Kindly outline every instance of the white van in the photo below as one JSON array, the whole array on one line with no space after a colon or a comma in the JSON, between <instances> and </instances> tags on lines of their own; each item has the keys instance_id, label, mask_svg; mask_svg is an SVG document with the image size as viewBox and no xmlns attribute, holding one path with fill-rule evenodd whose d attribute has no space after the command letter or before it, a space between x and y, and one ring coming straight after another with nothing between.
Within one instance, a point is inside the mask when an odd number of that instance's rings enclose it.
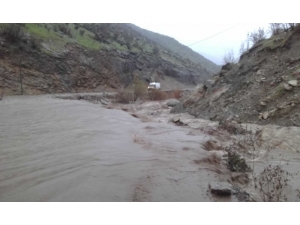
<instances>
[{"instance_id":1,"label":"white van","mask_svg":"<svg viewBox=\"0 0 300 225\"><path fill-rule=\"evenodd\" d=\"M148 89L148 90L159 89L160 89L160 83L154 82L153 82L149 84Z\"/></svg>"}]
</instances>

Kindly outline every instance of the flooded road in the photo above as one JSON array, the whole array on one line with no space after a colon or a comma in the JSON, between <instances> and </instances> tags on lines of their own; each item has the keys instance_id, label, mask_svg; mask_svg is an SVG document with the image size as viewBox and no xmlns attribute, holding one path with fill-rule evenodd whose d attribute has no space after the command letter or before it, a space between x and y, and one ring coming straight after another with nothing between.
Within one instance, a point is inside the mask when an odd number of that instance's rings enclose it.
<instances>
[{"instance_id":1,"label":"flooded road","mask_svg":"<svg viewBox=\"0 0 300 225\"><path fill-rule=\"evenodd\" d=\"M42 96L17 96L5 97L0 103L0 201L74 201L98 202L113 201L117 202L132 201L200 202L205 201L246 201L247 195L234 194L229 197L218 197L210 194L208 186L213 183L218 185L221 183L245 190L253 201L262 201L261 194L254 186L252 173L237 173L229 171L226 167L226 147L238 142L240 137L219 129L218 123L195 118L187 114L172 115L165 102L144 102L137 104L103 106L99 103L95 104L82 100L59 99L49 95ZM258 127L262 129L261 136L257 136L260 143L255 157L241 147L237 149L254 171L256 178L269 165L279 165L293 175L289 179L289 186L283 189L288 201L299 201L300 191L300 154L298 140L300 129L293 127L260 126L252 124L253 128ZM208 149L207 143L216 143ZM272 150L266 155L267 149Z\"/></svg>"},{"instance_id":2,"label":"flooded road","mask_svg":"<svg viewBox=\"0 0 300 225\"><path fill-rule=\"evenodd\" d=\"M207 153L200 147L208 138L203 135L190 135L189 129L165 123L149 122L145 123L121 110L106 109L99 105L83 101L55 99L50 96L15 96L4 98L0 103L0 201L212 201L207 194L207 187L209 182L215 179L215 174L203 169L192 161L202 157Z\"/></svg>"}]
</instances>

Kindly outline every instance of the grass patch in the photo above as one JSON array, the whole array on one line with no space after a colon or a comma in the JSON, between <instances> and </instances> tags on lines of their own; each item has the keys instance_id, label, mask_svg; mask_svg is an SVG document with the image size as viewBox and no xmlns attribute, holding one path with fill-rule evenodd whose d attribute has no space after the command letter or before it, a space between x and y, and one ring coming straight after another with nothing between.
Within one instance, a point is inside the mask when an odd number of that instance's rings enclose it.
<instances>
[{"instance_id":1,"label":"grass patch","mask_svg":"<svg viewBox=\"0 0 300 225\"><path fill-rule=\"evenodd\" d=\"M26 31L37 38L42 40L42 42L46 43L52 51L56 52L60 52L69 41L69 38L65 38L61 37L58 33L53 30L53 24L47 24L48 29L45 28L44 23L43 25L33 24L29 23L31 24L26 24L25 27ZM47 49L43 48L42 51L47 54L52 54L52 52Z\"/></svg>"},{"instance_id":2,"label":"grass patch","mask_svg":"<svg viewBox=\"0 0 300 225\"><path fill-rule=\"evenodd\" d=\"M56 24L41 24L43 25L35 24L26 24L25 27L27 32L36 36L42 39L50 45L48 46L55 51L58 51L68 43L76 42L80 45L86 48L93 50L98 50L101 48L101 44L97 41L93 39L94 35L93 33L83 28L75 29L75 25L74 24L70 24L66 25L70 28L72 38L58 31L60 29L55 29ZM84 34L80 36L80 30L85 30ZM44 26L47 25L48 29Z\"/></svg>"},{"instance_id":3,"label":"grass patch","mask_svg":"<svg viewBox=\"0 0 300 225\"><path fill-rule=\"evenodd\" d=\"M130 51L131 52L137 53L141 52L141 50L135 47L132 47Z\"/></svg>"},{"instance_id":4,"label":"grass patch","mask_svg":"<svg viewBox=\"0 0 300 225\"><path fill-rule=\"evenodd\" d=\"M46 25L50 28L49 30L45 28L45 26L38 25L38 24L29 23L25 25L25 27L26 31L37 36L38 37L45 39L61 39L58 34L51 29L52 27L52 25L48 24Z\"/></svg>"},{"instance_id":5,"label":"grass patch","mask_svg":"<svg viewBox=\"0 0 300 225\"><path fill-rule=\"evenodd\" d=\"M293 36L294 32L290 32L284 37L280 37L283 35L277 35L266 40L262 41L262 46L261 50L265 50L264 49L268 50L272 50L283 47L287 46L290 39Z\"/></svg>"},{"instance_id":6,"label":"grass patch","mask_svg":"<svg viewBox=\"0 0 300 225\"><path fill-rule=\"evenodd\" d=\"M146 43L145 45L145 42L139 42L139 44L142 48L144 53L145 52L151 53L152 52L152 48L150 44Z\"/></svg>"},{"instance_id":7,"label":"grass patch","mask_svg":"<svg viewBox=\"0 0 300 225\"><path fill-rule=\"evenodd\" d=\"M114 46L117 50L126 51L127 51L127 49L126 45L121 45L120 43L113 41L112 46Z\"/></svg>"},{"instance_id":8,"label":"grass patch","mask_svg":"<svg viewBox=\"0 0 300 225\"><path fill-rule=\"evenodd\" d=\"M278 41L276 44L275 39L276 38L269 38L271 39L264 40L262 43L262 48L264 49L268 49L272 50L277 48L278 47L279 47Z\"/></svg>"},{"instance_id":9,"label":"grass patch","mask_svg":"<svg viewBox=\"0 0 300 225\"><path fill-rule=\"evenodd\" d=\"M97 41L93 39L95 35L91 32L81 27L76 30L74 24L70 24L69 26L70 26L73 36L77 43L82 46L92 50L100 50L102 45ZM84 31L83 35L80 34L80 30L84 30Z\"/></svg>"}]
</instances>

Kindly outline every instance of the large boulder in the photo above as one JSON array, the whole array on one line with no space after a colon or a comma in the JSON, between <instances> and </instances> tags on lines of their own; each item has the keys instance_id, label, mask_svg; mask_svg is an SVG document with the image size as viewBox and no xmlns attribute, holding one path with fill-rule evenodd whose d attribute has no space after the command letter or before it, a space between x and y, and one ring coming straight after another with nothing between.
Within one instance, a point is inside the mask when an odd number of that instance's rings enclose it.
<instances>
[{"instance_id":1,"label":"large boulder","mask_svg":"<svg viewBox=\"0 0 300 225\"><path fill-rule=\"evenodd\" d=\"M221 72L223 70L228 71L232 69L233 65L232 63L228 63L224 65L223 65L221 69Z\"/></svg>"},{"instance_id":2,"label":"large boulder","mask_svg":"<svg viewBox=\"0 0 300 225\"><path fill-rule=\"evenodd\" d=\"M167 106L174 107L180 102L180 101L176 99L171 99L167 101Z\"/></svg>"},{"instance_id":3,"label":"large boulder","mask_svg":"<svg viewBox=\"0 0 300 225\"><path fill-rule=\"evenodd\" d=\"M290 85L295 87L298 86L298 81L296 80L291 80L287 83Z\"/></svg>"},{"instance_id":4,"label":"large boulder","mask_svg":"<svg viewBox=\"0 0 300 225\"><path fill-rule=\"evenodd\" d=\"M288 84L284 83L283 86L285 90L290 91L292 90L292 86L291 86Z\"/></svg>"},{"instance_id":5,"label":"large boulder","mask_svg":"<svg viewBox=\"0 0 300 225\"><path fill-rule=\"evenodd\" d=\"M211 193L216 195L223 196L230 196L232 194L232 190L231 185L230 185L226 183L222 182L220 183L213 183L209 184L209 188Z\"/></svg>"}]
</instances>

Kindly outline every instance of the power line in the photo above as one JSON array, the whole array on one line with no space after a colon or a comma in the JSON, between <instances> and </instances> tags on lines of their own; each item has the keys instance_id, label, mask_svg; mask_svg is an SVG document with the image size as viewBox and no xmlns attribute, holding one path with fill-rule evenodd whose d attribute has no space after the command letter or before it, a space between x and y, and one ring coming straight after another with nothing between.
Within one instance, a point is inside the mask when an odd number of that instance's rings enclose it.
<instances>
[{"instance_id":1,"label":"power line","mask_svg":"<svg viewBox=\"0 0 300 225\"><path fill-rule=\"evenodd\" d=\"M201 40L189 45L186 45L189 47L193 45L197 44L201 42L211 38L220 34L231 29L236 26L240 24L235 24L235 25L231 27L226 29L227 30L224 30L211 36Z\"/></svg>"}]
</instances>

